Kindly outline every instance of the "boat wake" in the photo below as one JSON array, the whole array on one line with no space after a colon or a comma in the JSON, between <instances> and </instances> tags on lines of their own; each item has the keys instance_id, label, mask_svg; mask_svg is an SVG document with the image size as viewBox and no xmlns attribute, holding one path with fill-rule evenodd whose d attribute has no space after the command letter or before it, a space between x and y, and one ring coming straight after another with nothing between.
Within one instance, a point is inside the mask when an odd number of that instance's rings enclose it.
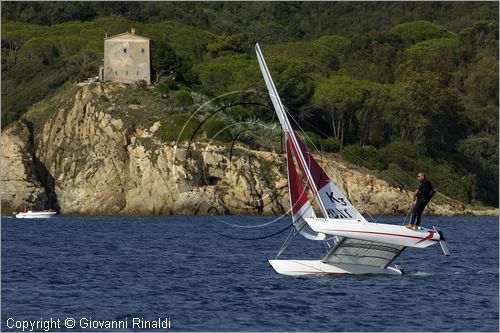
<instances>
[{"instance_id":1,"label":"boat wake","mask_svg":"<svg viewBox=\"0 0 500 333\"><path fill-rule=\"evenodd\" d=\"M431 276L435 275L435 274L427 272L419 271L415 272L406 273L405 275L412 276Z\"/></svg>"}]
</instances>

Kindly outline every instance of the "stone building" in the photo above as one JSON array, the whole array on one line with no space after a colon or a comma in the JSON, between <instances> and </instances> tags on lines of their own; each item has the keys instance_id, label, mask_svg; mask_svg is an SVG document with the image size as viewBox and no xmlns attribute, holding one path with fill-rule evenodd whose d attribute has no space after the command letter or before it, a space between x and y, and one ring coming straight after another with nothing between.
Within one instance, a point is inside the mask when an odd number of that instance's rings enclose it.
<instances>
[{"instance_id":1,"label":"stone building","mask_svg":"<svg viewBox=\"0 0 500 333\"><path fill-rule=\"evenodd\" d=\"M120 82L129 83L135 82L143 80L149 84L151 80L150 39L142 36L136 35L133 27L130 32L120 34L104 38L104 66L100 68L100 77L102 81Z\"/></svg>"}]
</instances>

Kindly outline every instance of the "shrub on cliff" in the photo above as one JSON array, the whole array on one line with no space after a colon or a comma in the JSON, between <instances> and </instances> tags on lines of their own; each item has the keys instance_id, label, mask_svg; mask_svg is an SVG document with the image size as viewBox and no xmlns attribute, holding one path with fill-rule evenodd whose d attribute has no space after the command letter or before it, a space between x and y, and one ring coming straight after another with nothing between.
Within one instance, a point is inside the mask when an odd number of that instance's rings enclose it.
<instances>
[{"instance_id":1,"label":"shrub on cliff","mask_svg":"<svg viewBox=\"0 0 500 333\"><path fill-rule=\"evenodd\" d=\"M186 107L192 105L194 102L192 97L189 91L185 90L181 90L177 92L174 97L175 102L182 106Z\"/></svg>"},{"instance_id":2,"label":"shrub on cliff","mask_svg":"<svg viewBox=\"0 0 500 333\"><path fill-rule=\"evenodd\" d=\"M339 152L340 150L341 143L339 139L333 138L324 138L326 139L321 139L320 142L321 150L324 152Z\"/></svg>"},{"instance_id":3,"label":"shrub on cliff","mask_svg":"<svg viewBox=\"0 0 500 333\"><path fill-rule=\"evenodd\" d=\"M231 123L229 121L221 119L217 119L209 118L203 127L203 130L209 140L214 140L224 142L232 142L233 138L230 131L231 127Z\"/></svg>"},{"instance_id":4,"label":"shrub on cliff","mask_svg":"<svg viewBox=\"0 0 500 333\"><path fill-rule=\"evenodd\" d=\"M195 118L188 114L182 113L178 113L170 116L167 121L161 124L159 131L160 136L162 140L171 142L172 141L185 141L190 139L193 135L199 123Z\"/></svg>"},{"instance_id":5,"label":"shrub on cliff","mask_svg":"<svg viewBox=\"0 0 500 333\"><path fill-rule=\"evenodd\" d=\"M382 170L387 167L386 161L384 159L379 153L375 147L371 146L350 145L345 148L341 151L342 157L346 160L352 163L371 169Z\"/></svg>"}]
</instances>

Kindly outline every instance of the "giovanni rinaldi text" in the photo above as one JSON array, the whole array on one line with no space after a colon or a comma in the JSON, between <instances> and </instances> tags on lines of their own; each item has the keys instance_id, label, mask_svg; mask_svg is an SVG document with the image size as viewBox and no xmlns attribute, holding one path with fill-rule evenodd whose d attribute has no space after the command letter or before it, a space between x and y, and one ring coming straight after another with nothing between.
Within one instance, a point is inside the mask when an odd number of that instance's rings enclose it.
<instances>
[{"instance_id":1,"label":"giovanni rinaldi text","mask_svg":"<svg viewBox=\"0 0 500 333\"><path fill-rule=\"evenodd\" d=\"M166 317L161 318L157 318L150 320L141 317L127 318L120 320L101 320L83 317L76 319L72 318L58 319L51 318L47 319L40 318L39 320L20 320L13 318L8 318L6 321L6 327L11 330L27 332L50 331L64 328L69 329L127 329L127 328L148 330L147 329L171 329L171 319Z\"/></svg>"}]
</instances>

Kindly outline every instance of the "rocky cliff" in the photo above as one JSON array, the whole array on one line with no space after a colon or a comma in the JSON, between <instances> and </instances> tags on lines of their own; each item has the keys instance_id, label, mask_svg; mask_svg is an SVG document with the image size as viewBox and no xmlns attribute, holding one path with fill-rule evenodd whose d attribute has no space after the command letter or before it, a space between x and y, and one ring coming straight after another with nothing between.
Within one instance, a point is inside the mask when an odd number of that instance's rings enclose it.
<instances>
[{"instance_id":1,"label":"rocky cliff","mask_svg":"<svg viewBox=\"0 0 500 333\"><path fill-rule=\"evenodd\" d=\"M284 214L289 208L284 159L282 155L264 151L249 150L243 146L238 147L238 154L230 154L226 146L196 142L177 145L173 142L164 142L155 135L161 125L160 121L146 127L126 125L122 118L97 108L102 100L112 99L114 91L124 89L119 83L80 87L72 97L54 106L51 114L35 134L28 114L25 120L2 132L2 214L21 210L25 201L39 208L57 208L64 214L123 215L218 214ZM411 193L393 187L362 170L337 161L322 163L328 173L361 212L376 215L407 214L412 202ZM451 200L440 200L429 204L427 214L446 215L472 213L464 209L457 209ZM145 106L129 105L133 110Z\"/></svg>"},{"instance_id":2,"label":"rocky cliff","mask_svg":"<svg viewBox=\"0 0 500 333\"><path fill-rule=\"evenodd\" d=\"M23 210L24 206L28 203L36 209L43 209L48 200L47 194L44 186L40 181L40 177L35 166L35 157L31 132L25 123L19 123L3 132L1 138L1 163L0 167L1 173L2 203L2 213L9 213L14 209L18 211Z\"/></svg>"}]
</instances>

